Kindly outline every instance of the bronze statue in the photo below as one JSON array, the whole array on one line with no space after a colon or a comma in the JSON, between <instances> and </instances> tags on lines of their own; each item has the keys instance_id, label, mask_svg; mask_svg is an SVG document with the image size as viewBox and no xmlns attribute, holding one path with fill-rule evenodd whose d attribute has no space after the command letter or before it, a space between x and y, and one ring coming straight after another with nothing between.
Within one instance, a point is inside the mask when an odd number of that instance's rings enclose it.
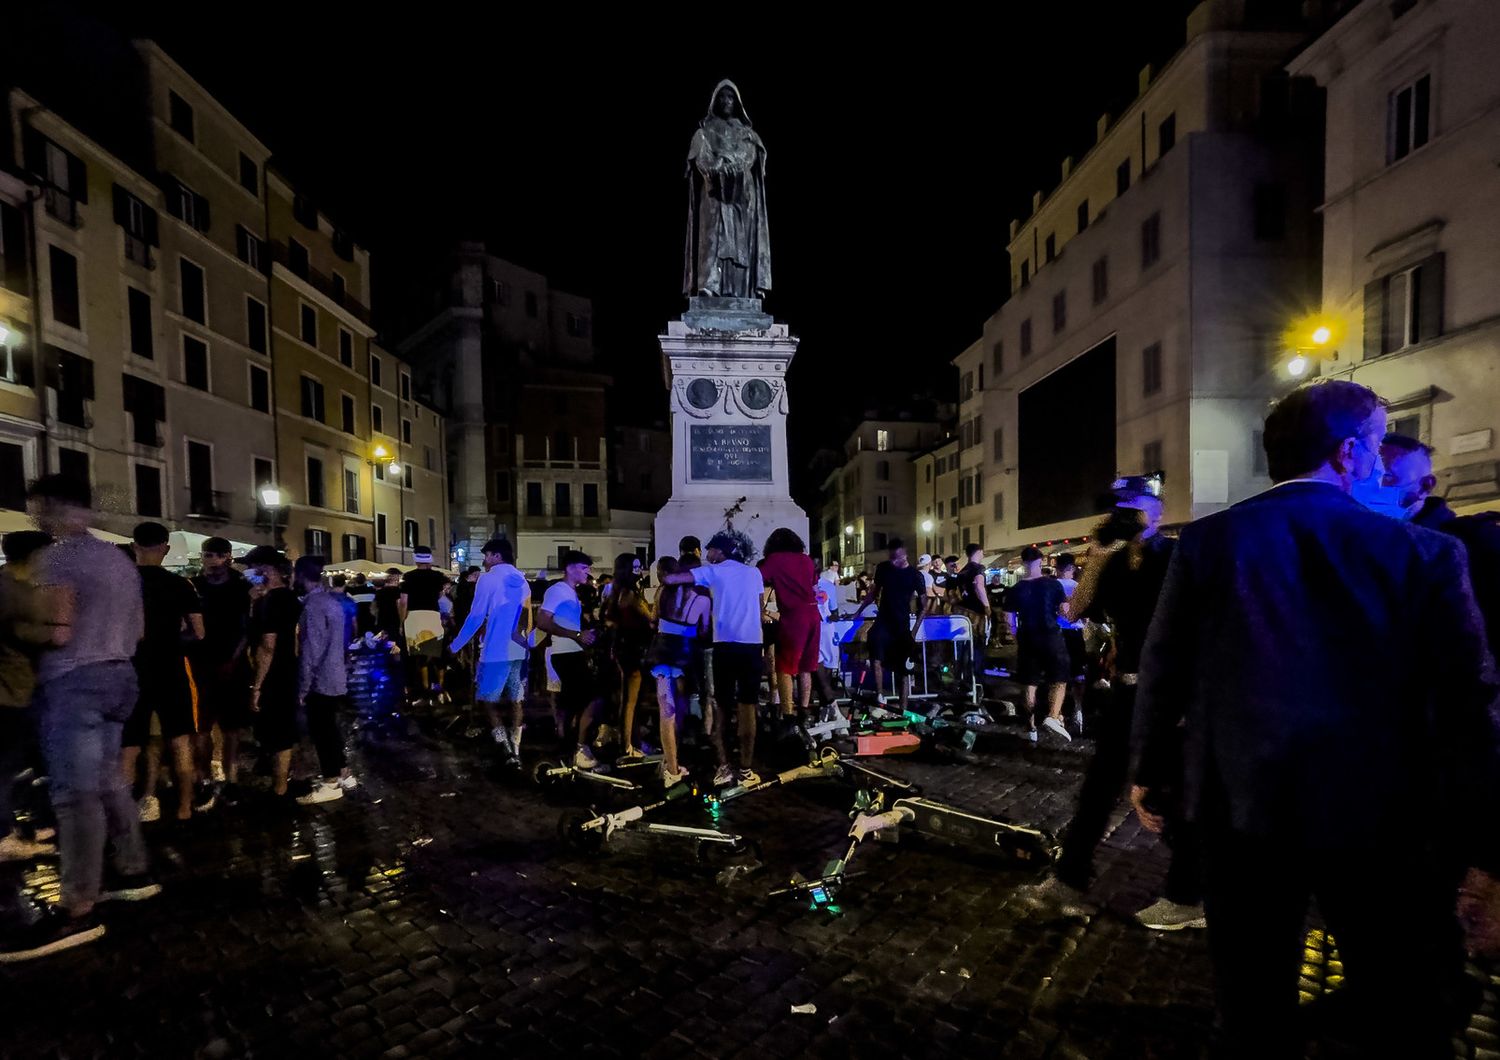
<instances>
[{"instance_id":1,"label":"bronze statue","mask_svg":"<svg viewBox=\"0 0 1500 1060\"><path fill-rule=\"evenodd\" d=\"M757 299L771 288L770 252L764 181L767 150L758 134L754 132L735 83L725 79L715 87L708 112L692 139L688 153L689 211L684 270L684 295Z\"/></svg>"}]
</instances>

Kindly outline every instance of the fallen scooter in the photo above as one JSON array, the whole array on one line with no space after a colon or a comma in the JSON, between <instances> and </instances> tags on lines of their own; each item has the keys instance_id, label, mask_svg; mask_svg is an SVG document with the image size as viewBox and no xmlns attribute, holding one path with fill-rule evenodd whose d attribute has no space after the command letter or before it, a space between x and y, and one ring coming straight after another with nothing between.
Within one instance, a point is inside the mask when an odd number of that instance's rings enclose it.
<instances>
[{"instance_id":1,"label":"fallen scooter","mask_svg":"<svg viewBox=\"0 0 1500 1060\"><path fill-rule=\"evenodd\" d=\"M690 781L668 787L661 799L651 803L633 806L615 813L598 814L567 810L558 820L559 837L573 848L592 855L604 854L616 835L625 831L675 839L684 839L693 843L699 860L707 862L745 849L746 843L742 836L713 829L648 821L647 816L681 799L694 797L698 791Z\"/></svg>"}]
</instances>

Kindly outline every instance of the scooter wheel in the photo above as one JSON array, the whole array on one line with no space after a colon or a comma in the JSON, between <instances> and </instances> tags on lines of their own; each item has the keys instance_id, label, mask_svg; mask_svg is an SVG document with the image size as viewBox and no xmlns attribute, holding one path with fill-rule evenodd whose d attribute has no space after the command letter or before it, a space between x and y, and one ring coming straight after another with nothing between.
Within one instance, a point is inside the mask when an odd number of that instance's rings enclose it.
<instances>
[{"instance_id":1,"label":"scooter wheel","mask_svg":"<svg viewBox=\"0 0 1500 1060\"><path fill-rule=\"evenodd\" d=\"M581 826L597 817L592 812L580 810L569 810L560 815L557 826L559 838L573 850L589 856L598 856L603 853L605 846L605 836L602 829L585 829Z\"/></svg>"}]
</instances>

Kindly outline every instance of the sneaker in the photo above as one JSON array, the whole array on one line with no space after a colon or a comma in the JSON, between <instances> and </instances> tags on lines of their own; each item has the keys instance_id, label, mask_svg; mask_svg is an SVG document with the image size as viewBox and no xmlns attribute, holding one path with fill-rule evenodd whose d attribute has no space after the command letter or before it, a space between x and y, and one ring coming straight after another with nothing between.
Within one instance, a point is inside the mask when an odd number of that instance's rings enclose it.
<instances>
[{"instance_id":1,"label":"sneaker","mask_svg":"<svg viewBox=\"0 0 1500 1060\"><path fill-rule=\"evenodd\" d=\"M738 771L739 785L746 787L754 786L761 783L761 779L757 773L752 769L747 768Z\"/></svg>"},{"instance_id":2,"label":"sneaker","mask_svg":"<svg viewBox=\"0 0 1500 1060\"><path fill-rule=\"evenodd\" d=\"M497 726L491 729L492 740L497 745L508 748L508 731L502 726Z\"/></svg>"},{"instance_id":3,"label":"sneaker","mask_svg":"<svg viewBox=\"0 0 1500 1060\"><path fill-rule=\"evenodd\" d=\"M1034 728L1029 728L1026 733L1026 739L1032 744L1038 744L1038 731Z\"/></svg>"},{"instance_id":4,"label":"sneaker","mask_svg":"<svg viewBox=\"0 0 1500 1060\"><path fill-rule=\"evenodd\" d=\"M525 726L522 725L509 732L509 745L513 755L518 759L520 755L520 749Z\"/></svg>"},{"instance_id":5,"label":"sneaker","mask_svg":"<svg viewBox=\"0 0 1500 1060\"><path fill-rule=\"evenodd\" d=\"M146 823L158 821L161 815L159 800L156 795L146 795L139 804L139 816L141 822Z\"/></svg>"},{"instance_id":6,"label":"sneaker","mask_svg":"<svg viewBox=\"0 0 1500 1060\"><path fill-rule=\"evenodd\" d=\"M717 768L713 778L713 786L717 788L733 785L736 781L735 773L729 766L725 765Z\"/></svg>"},{"instance_id":7,"label":"sneaker","mask_svg":"<svg viewBox=\"0 0 1500 1060\"><path fill-rule=\"evenodd\" d=\"M222 783L226 780L226 776L223 765L222 760L218 759L214 759L211 763L210 772L210 779L216 783Z\"/></svg>"},{"instance_id":8,"label":"sneaker","mask_svg":"<svg viewBox=\"0 0 1500 1060\"><path fill-rule=\"evenodd\" d=\"M642 751L634 747L626 747L620 756L623 759L641 759L647 756Z\"/></svg>"},{"instance_id":9,"label":"sneaker","mask_svg":"<svg viewBox=\"0 0 1500 1060\"><path fill-rule=\"evenodd\" d=\"M93 915L72 919L61 913L49 912L37 921L10 934L0 942L0 963L17 963L41 957L95 941L104 935L106 927Z\"/></svg>"},{"instance_id":10,"label":"sneaker","mask_svg":"<svg viewBox=\"0 0 1500 1060\"><path fill-rule=\"evenodd\" d=\"M29 860L36 857L54 855L58 852L55 844L27 839L12 832L0 839L0 862Z\"/></svg>"},{"instance_id":11,"label":"sneaker","mask_svg":"<svg viewBox=\"0 0 1500 1060\"><path fill-rule=\"evenodd\" d=\"M1141 925L1151 930L1169 931L1206 928L1206 920L1202 905L1187 905L1173 902L1163 898L1148 907L1138 912L1135 917Z\"/></svg>"},{"instance_id":12,"label":"sneaker","mask_svg":"<svg viewBox=\"0 0 1500 1060\"><path fill-rule=\"evenodd\" d=\"M1023 886L1016 889L1015 896L1025 907L1042 915L1068 917L1086 917L1094 915L1098 912L1097 906L1087 900L1085 893L1054 876L1050 876L1045 880L1036 884Z\"/></svg>"},{"instance_id":13,"label":"sneaker","mask_svg":"<svg viewBox=\"0 0 1500 1060\"><path fill-rule=\"evenodd\" d=\"M359 783L355 775L351 773L346 775L341 776L337 782L340 788L345 791L353 791L359 787Z\"/></svg>"},{"instance_id":14,"label":"sneaker","mask_svg":"<svg viewBox=\"0 0 1500 1060\"><path fill-rule=\"evenodd\" d=\"M1002 703L1004 714L1007 718L1015 718L1019 713L1014 702L1005 699Z\"/></svg>"},{"instance_id":15,"label":"sneaker","mask_svg":"<svg viewBox=\"0 0 1500 1060\"><path fill-rule=\"evenodd\" d=\"M119 901L143 901L161 894L162 886L152 880L148 874L142 873L134 875L107 874L105 887L100 893L98 901L102 902Z\"/></svg>"},{"instance_id":16,"label":"sneaker","mask_svg":"<svg viewBox=\"0 0 1500 1060\"><path fill-rule=\"evenodd\" d=\"M1043 720L1042 725L1051 732L1057 735L1065 741L1071 742L1072 737L1061 719L1049 716Z\"/></svg>"},{"instance_id":17,"label":"sneaker","mask_svg":"<svg viewBox=\"0 0 1500 1060\"><path fill-rule=\"evenodd\" d=\"M592 751L585 745L580 745L575 753L572 764L575 769L586 771L594 771L598 766L598 762Z\"/></svg>"},{"instance_id":18,"label":"sneaker","mask_svg":"<svg viewBox=\"0 0 1500 1060\"><path fill-rule=\"evenodd\" d=\"M338 781L329 782L325 781L317 783L307 794L296 797L296 802L300 805L311 805L324 803L341 799L343 795L343 789Z\"/></svg>"},{"instance_id":19,"label":"sneaker","mask_svg":"<svg viewBox=\"0 0 1500 1060\"><path fill-rule=\"evenodd\" d=\"M662 783L665 788L670 788L680 783L686 782L690 779L690 775L687 769L679 766L678 770L674 773L668 772L663 762L661 774Z\"/></svg>"},{"instance_id":20,"label":"sneaker","mask_svg":"<svg viewBox=\"0 0 1500 1060\"><path fill-rule=\"evenodd\" d=\"M1081 737L1084 732L1084 718L1082 710L1076 710L1071 716L1071 722L1076 733Z\"/></svg>"}]
</instances>

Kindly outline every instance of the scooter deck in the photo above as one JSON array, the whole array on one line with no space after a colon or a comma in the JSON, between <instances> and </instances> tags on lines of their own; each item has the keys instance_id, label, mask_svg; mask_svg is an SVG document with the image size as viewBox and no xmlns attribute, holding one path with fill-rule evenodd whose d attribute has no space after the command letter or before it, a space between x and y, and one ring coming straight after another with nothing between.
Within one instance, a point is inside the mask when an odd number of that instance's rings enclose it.
<instances>
[{"instance_id":1,"label":"scooter deck","mask_svg":"<svg viewBox=\"0 0 1500 1060\"><path fill-rule=\"evenodd\" d=\"M1057 855L1059 847L1054 836L1045 830L986 817L920 797L906 797L897 800L893 807L910 811L912 818L901 825L902 829L981 852L1000 853L1020 861L1051 862Z\"/></svg>"}]
</instances>

